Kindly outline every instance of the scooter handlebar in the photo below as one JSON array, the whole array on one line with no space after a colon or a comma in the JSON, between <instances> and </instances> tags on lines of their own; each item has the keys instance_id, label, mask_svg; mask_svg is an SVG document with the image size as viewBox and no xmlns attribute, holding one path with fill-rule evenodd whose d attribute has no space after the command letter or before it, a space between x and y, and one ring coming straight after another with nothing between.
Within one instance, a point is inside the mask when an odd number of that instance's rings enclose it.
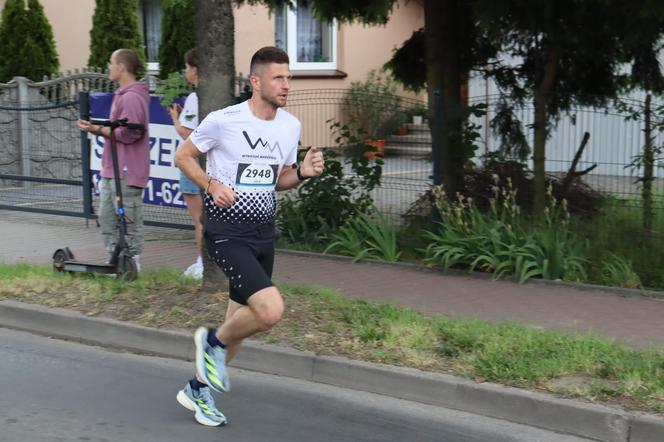
<instances>
[{"instance_id":1,"label":"scooter handlebar","mask_svg":"<svg viewBox=\"0 0 664 442\"><path fill-rule=\"evenodd\" d=\"M101 126L112 127L110 128L121 127L127 127L128 129L145 131L144 125L139 123L129 123L127 118L123 118L118 120L98 119L94 119L90 120L90 123Z\"/></svg>"}]
</instances>

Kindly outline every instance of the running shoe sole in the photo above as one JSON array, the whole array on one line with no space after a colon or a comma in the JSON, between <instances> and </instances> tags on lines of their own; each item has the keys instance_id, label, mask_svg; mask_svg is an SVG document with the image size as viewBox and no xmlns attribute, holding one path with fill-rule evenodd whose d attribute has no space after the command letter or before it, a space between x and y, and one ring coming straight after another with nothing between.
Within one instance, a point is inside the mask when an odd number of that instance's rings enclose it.
<instances>
[{"instance_id":1,"label":"running shoe sole","mask_svg":"<svg viewBox=\"0 0 664 442\"><path fill-rule=\"evenodd\" d=\"M205 416L205 415L193 402L185 393L182 389L177 394L176 398L179 404L186 408L194 413L195 420L200 424L205 426L216 427L227 425L227 421L221 422L217 422L210 419Z\"/></svg>"}]
</instances>

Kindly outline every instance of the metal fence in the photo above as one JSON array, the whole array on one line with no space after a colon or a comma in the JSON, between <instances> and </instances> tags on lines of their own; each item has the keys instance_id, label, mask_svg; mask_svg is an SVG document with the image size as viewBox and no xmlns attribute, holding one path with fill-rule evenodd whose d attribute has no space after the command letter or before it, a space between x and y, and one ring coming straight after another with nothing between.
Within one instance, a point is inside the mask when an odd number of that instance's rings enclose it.
<instances>
[{"instance_id":1,"label":"metal fence","mask_svg":"<svg viewBox=\"0 0 664 442\"><path fill-rule=\"evenodd\" d=\"M581 178L589 186L602 193L620 198L627 204L640 198L642 169L629 166L637 156L642 155L645 143L645 102L641 100L627 99L622 100L641 113L634 115L613 105L602 108L577 107L561 117L553 127L546 142L546 172L559 177L567 172L586 132L591 135L577 166L577 170L584 170L596 165L592 171ZM499 136L490 127L491 119L495 116L500 96L477 96L470 100L470 104L484 103L487 111L485 116L471 118L471 122L478 125L481 136L481 143L475 161L481 163L485 154L495 152L501 148ZM529 143L533 140L532 122L535 110L530 106L516 109L515 115L520 122ZM664 179L664 169L657 163L654 172L653 191L656 195L657 208L664 209ZM653 131L651 135L655 146L664 146L664 132ZM526 164L532 170L534 166L530 158ZM662 103L652 103L652 109L662 105Z\"/></svg>"},{"instance_id":2,"label":"metal fence","mask_svg":"<svg viewBox=\"0 0 664 442\"><path fill-rule=\"evenodd\" d=\"M382 116L386 118L397 116L398 123L394 124L395 131L386 137L383 155L373 155L367 150L368 157L382 160L382 171L381 184L371 192L376 206L385 213L393 215L401 215L430 187L432 170L431 155L431 136L429 127L425 119L414 124L411 115L414 108L422 109L420 117L426 113L426 103L406 97L398 97L390 103L395 106ZM336 140L340 133L331 126L336 123L357 129L354 121L350 120L346 100L348 90L344 89L317 89L290 92L286 110L298 117L302 123L301 143L303 147L316 146L336 150L341 154L340 161L345 162L345 172L350 175L354 175L347 162L351 153L343 140ZM374 96L365 96L367 104L378 101L378 107L382 97Z\"/></svg>"},{"instance_id":3,"label":"metal fence","mask_svg":"<svg viewBox=\"0 0 664 442\"><path fill-rule=\"evenodd\" d=\"M33 82L25 78L18 77L6 84L0 84L0 189L0 209L26 211L89 218L95 218L96 197L92 191L89 169L89 146L86 135L78 130L75 122L80 116L87 118L87 100L79 101L79 93L91 91L112 92L118 86L109 80L105 72L97 70L87 70L62 77L53 77L40 82ZM147 205L145 209L146 224L171 227L192 228L189 217L185 210L159 206ZM246 96L247 79L239 76L236 81L236 96ZM145 78L152 90L160 84L160 79L149 76Z\"/></svg>"},{"instance_id":4,"label":"metal fence","mask_svg":"<svg viewBox=\"0 0 664 442\"><path fill-rule=\"evenodd\" d=\"M87 153L82 147L81 135L74 124L81 110L76 97L79 91L95 90L112 91L116 86L101 72L88 71L35 83L18 78L7 84L0 84L0 183L0 209L24 210L92 217L93 200L86 201L85 177L82 169ZM638 170L626 167L642 150L644 139L642 118L628 120L625 113L613 107L604 109L579 108L561 118L547 141L547 172L560 175L566 172L585 132L590 132L591 138L579 164L579 170L597 164L596 168L582 179L597 190L632 199L639 199ZM372 192L375 203L382 211L395 215L403 215L430 186L432 181L431 136L427 121L412 122L413 108L425 108L425 103L400 96L393 104L392 113L400 115L400 124L396 131L387 136L384 148L381 185ZM346 147L331 127L334 122L352 126L355 122L349 115L346 99L348 91L343 89L291 91L286 109L302 121L302 147L317 146L336 150L346 159ZM483 154L496 150L499 146L498 137L490 130L489 123L495 112L498 96L472 98L471 103L486 102L488 115L473 118L472 122L480 126L481 142L476 161L481 164ZM189 226L188 216L183 210L155 206L146 208L146 224ZM524 108L517 111L529 140L533 137L529 124L532 119L532 109ZM657 195L662 195L664 176L661 168L657 168L655 186ZM655 144L664 145L664 135L655 132ZM236 86L238 94L246 84L239 79ZM149 78L154 87L160 80ZM643 104L634 101L635 108Z\"/></svg>"}]
</instances>

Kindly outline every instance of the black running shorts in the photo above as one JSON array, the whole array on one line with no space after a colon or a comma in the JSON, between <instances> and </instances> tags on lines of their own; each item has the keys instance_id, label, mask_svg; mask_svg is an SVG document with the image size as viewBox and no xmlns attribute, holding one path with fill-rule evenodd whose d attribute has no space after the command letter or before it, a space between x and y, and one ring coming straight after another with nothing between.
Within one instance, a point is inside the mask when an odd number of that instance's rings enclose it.
<instances>
[{"instance_id":1,"label":"black running shorts","mask_svg":"<svg viewBox=\"0 0 664 442\"><path fill-rule=\"evenodd\" d=\"M256 242L245 239L210 237L206 235L205 239L209 255L225 274L228 278L230 299L243 305L247 305L249 297L261 290L274 285L271 280L274 260L274 241Z\"/></svg>"}]
</instances>

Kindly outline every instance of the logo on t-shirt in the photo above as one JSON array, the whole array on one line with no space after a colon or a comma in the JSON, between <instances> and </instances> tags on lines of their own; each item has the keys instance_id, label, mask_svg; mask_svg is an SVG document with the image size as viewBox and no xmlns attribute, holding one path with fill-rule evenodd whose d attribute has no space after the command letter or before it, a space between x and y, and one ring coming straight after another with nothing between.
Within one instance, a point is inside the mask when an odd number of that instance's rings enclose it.
<instances>
[{"instance_id":1,"label":"logo on t-shirt","mask_svg":"<svg viewBox=\"0 0 664 442\"><path fill-rule=\"evenodd\" d=\"M243 134L247 142L252 150L255 150L259 144L268 149L272 153L275 149L279 151L280 158L283 158L283 154L280 147L280 146L277 140L272 147L269 141L263 141L260 137L253 143L246 131L242 131Z\"/></svg>"}]
</instances>

